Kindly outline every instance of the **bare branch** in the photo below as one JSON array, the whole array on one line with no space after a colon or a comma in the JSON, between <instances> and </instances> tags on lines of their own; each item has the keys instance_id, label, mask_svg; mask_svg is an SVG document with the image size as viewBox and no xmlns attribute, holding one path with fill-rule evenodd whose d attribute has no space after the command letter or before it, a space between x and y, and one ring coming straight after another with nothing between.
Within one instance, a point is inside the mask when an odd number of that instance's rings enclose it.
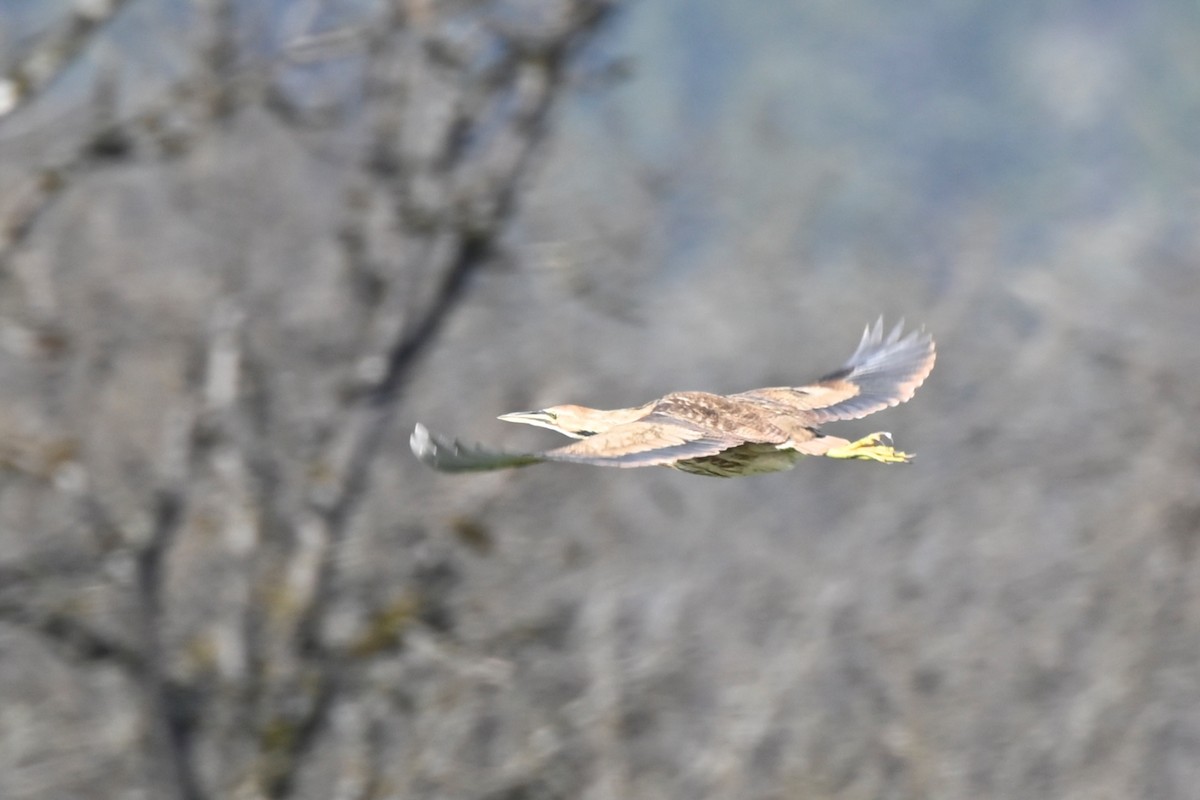
<instances>
[{"instance_id":1,"label":"bare branch","mask_svg":"<svg viewBox=\"0 0 1200 800\"><path fill-rule=\"evenodd\" d=\"M143 658L146 664L144 689L153 738L151 747L159 751L158 763L165 774L159 780L181 800L200 800L204 797L191 759L192 741L195 725L195 712L172 687L166 672L167 655L163 649L163 588L166 581L165 560L174 542L183 518L186 500L185 487L190 465L195 419L191 410L183 410L168 416L163 449L162 483L153 500L153 524L149 539L138 554L136 576L140 615Z\"/></svg>"},{"instance_id":2,"label":"bare branch","mask_svg":"<svg viewBox=\"0 0 1200 800\"><path fill-rule=\"evenodd\" d=\"M65 19L52 31L35 44L31 51L0 80L0 121L42 93L58 79L92 41L95 35L120 12L130 0L76 0Z\"/></svg>"},{"instance_id":3,"label":"bare branch","mask_svg":"<svg viewBox=\"0 0 1200 800\"><path fill-rule=\"evenodd\" d=\"M267 350L254 351L264 330L259 311L242 293L215 299L208 330L183 342L187 374L168 401L175 410L167 421L158 461L118 487L120 503L103 496L109 474L91 466L90 438L81 444L76 473L63 481L77 519L96 531L99 552L133 547L132 597L138 613L126 647L69 617L33 615L25 606L0 604L0 617L32 629L80 662L115 662L136 673L145 704L147 743L154 787L183 800L206 794L193 754L210 724L241 738L229 749L233 770L256 776L259 791L280 799L298 793L300 769L339 731L330 718L362 684L364 666L400 656L413 640L407 631L384 646L355 647L362 637L330 642L345 540L371 489L371 475L414 371L470 290L472 278L491 263L517 207L523 176L546 133L550 113L567 85L566 69L575 47L603 17L608 3L579 0L570 26L541 38L476 24L469 28L497 54L484 65L434 45L441 13L431 4L396 2L383 25L299 39L299 53L336 50L365 39L366 59L388 57L395 95L376 97L362 117L379 119L372 152L387 158L361 158L359 179L388 223L373 228L352 218L342 242L346 260L371 287L355 296L368 320L350 363L376 365L337 405L314 442L283 452L273 439L291 401L273 394L280 369ZM115 118L114 84L99 85L98 132L64 161L29 178L0 213L0 264L28 245L49 212L102 163L117 164L108 154L180 153L207 130L197 122L229 118L254 94L242 91L255 67L238 67L235 4L227 0L195 0L208 28L194 75L124 120ZM230 647L232 669L202 673L227 678L238 708L213 711L210 678L178 674L196 663L173 648L180 610L168 602L172 578L190 579L191 564L175 555L192 546L239 571L231 580L235 600L221 606L228 617L187 620L201 632L195 639ZM367 797L386 782L376 761L381 750L379 727L367 720L366 777L349 789ZM446 637L444 604L413 592L413 622L433 637ZM191 539L193 518L203 525L242 525L239 544L217 553L201 538ZM438 118L433 133L412 121L409 93L425 90ZM370 240L383 228L405 243L401 254L380 264L372 255L392 242ZM142 541L131 544L123 520L150 518ZM301 461L321 461L319 478L294 465ZM68 360L36 367L80 367ZM504 779L522 780L520 763ZM32 96L23 93L1 117ZM254 99L268 107L272 98L261 93Z\"/></svg>"},{"instance_id":4,"label":"bare branch","mask_svg":"<svg viewBox=\"0 0 1200 800\"><path fill-rule=\"evenodd\" d=\"M292 723L290 735L270 763L269 792L272 797L290 796L297 767L327 723L326 717L343 682L347 665L343 658L325 651L319 634L334 595L339 549L351 519L368 491L372 466L392 424L397 404L416 366L464 296L472 278L493 256L504 227L515 211L519 184L529 159L543 139L553 104L559 95L574 43L602 21L607 3L580 3L588 12L577 15L578 27L567 32L560 43L532 52L513 46L510 67L489 75L488 92L515 94L516 103L500 148L481 155L489 179L472 183L467 205L475 209L445 220L455 244L432 299L412 324L397 333L387 352L383 374L349 422L352 439L334 490L310 497L321 524L308 529L326 538L318 547L319 559L313 583L304 594L308 599L296 623L296 647L314 666L302 676L317 683L302 694L308 697L307 714ZM466 128L478 120L467 114L448 127L437 162L440 172L451 173L466 163Z\"/></svg>"},{"instance_id":5,"label":"bare branch","mask_svg":"<svg viewBox=\"0 0 1200 800\"><path fill-rule=\"evenodd\" d=\"M10 598L0 602L0 620L40 635L57 646L58 651L67 658L78 663L108 663L118 665L132 676L138 677L144 674L145 663L140 653L123 643L93 629L72 615L63 612L41 611Z\"/></svg>"}]
</instances>

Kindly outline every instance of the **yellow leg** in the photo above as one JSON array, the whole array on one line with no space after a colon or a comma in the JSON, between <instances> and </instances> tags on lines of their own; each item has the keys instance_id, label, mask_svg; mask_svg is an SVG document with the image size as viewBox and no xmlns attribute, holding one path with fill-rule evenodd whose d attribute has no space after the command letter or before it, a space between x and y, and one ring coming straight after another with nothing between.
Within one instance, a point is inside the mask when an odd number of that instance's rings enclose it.
<instances>
[{"instance_id":1,"label":"yellow leg","mask_svg":"<svg viewBox=\"0 0 1200 800\"><path fill-rule=\"evenodd\" d=\"M833 458L873 460L883 463L907 463L912 459L912 455L895 450L891 445L891 434L884 432L876 432L856 441L828 451L823 455Z\"/></svg>"}]
</instances>

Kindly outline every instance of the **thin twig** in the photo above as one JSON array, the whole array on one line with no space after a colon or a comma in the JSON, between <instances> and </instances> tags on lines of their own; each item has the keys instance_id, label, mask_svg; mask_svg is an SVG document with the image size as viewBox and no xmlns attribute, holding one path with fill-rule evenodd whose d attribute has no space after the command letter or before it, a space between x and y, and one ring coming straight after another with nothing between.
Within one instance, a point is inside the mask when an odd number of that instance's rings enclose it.
<instances>
[{"instance_id":1,"label":"thin twig","mask_svg":"<svg viewBox=\"0 0 1200 800\"><path fill-rule=\"evenodd\" d=\"M0 603L0 620L20 628L34 632L57 645L58 651L70 660L80 663L105 663L116 664L133 677L140 679L145 673L145 661L138 651L121 642L95 630L70 614L58 612L41 612L22 603L9 600Z\"/></svg>"},{"instance_id":2,"label":"thin twig","mask_svg":"<svg viewBox=\"0 0 1200 800\"><path fill-rule=\"evenodd\" d=\"M196 710L183 693L174 691L166 673L167 656L163 649L165 565L182 525L186 503L185 492L192 462L196 419L190 407L169 414L165 426L159 487L153 496L152 521L149 539L139 551L136 560L136 581L142 653L146 665L144 687L150 733L153 737L152 752L157 751L156 763L163 774L162 785L170 787L178 800L200 800L204 797L191 757Z\"/></svg>"},{"instance_id":3,"label":"thin twig","mask_svg":"<svg viewBox=\"0 0 1200 800\"><path fill-rule=\"evenodd\" d=\"M0 79L0 121L41 94L63 75L90 43L102 27L113 20L129 0L76 0L66 17L55 29L40 39L28 53Z\"/></svg>"}]
</instances>

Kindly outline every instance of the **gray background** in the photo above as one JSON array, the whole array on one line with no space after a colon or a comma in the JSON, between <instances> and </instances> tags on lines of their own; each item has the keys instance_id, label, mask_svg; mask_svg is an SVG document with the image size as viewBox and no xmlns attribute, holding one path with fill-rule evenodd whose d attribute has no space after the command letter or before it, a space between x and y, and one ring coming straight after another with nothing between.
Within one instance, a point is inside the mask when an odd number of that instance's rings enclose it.
<instances>
[{"instance_id":1,"label":"gray background","mask_svg":"<svg viewBox=\"0 0 1200 800\"><path fill-rule=\"evenodd\" d=\"M1200 291L1196 133L1200 120L1200 11L1186 2L722 2L718 0L242 3L129 0L71 34L71 4L0 2L0 69L14 77L40 52L76 49L0 121L0 797L565 798L1200 798ZM674 389L725 391L806 381L840 364L878 313L926 327L938 339L938 366L911 404L831 431L848 437L886 429L919 458L908 468L814 460L778 475L726 482L670 472L542 466L508 473L448 477L423 468L407 450L412 424L511 448L552 445L553 435L494 422L496 414L562 402L629 406Z\"/></svg>"}]
</instances>

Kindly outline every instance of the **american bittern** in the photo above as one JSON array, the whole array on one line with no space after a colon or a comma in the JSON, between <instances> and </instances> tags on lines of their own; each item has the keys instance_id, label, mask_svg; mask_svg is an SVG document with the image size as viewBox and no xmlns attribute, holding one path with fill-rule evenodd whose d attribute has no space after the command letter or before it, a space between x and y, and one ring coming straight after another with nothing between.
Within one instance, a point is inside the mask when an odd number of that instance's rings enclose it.
<instances>
[{"instance_id":1,"label":"american bittern","mask_svg":"<svg viewBox=\"0 0 1200 800\"><path fill-rule=\"evenodd\" d=\"M409 443L420 461L445 472L493 470L545 462L561 462L620 467L667 466L694 474L725 477L766 473L790 469L803 456L872 460L884 463L905 463L912 457L891 447L890 433L878 432L853 442L821 433L819 424L860 418L909 400L931 371L936 358L933 337L919 330L902 337L902 322L885 339L881 319L866 329L858 348L842 368L807 386L763 388L731 395L678 391L636 407L604 411L570 404L503 415L498 419L548 428L579 440L555 449L530 453L507 453L458 443L432 434L418 423Z\"/></svg>"}]
</instances>

